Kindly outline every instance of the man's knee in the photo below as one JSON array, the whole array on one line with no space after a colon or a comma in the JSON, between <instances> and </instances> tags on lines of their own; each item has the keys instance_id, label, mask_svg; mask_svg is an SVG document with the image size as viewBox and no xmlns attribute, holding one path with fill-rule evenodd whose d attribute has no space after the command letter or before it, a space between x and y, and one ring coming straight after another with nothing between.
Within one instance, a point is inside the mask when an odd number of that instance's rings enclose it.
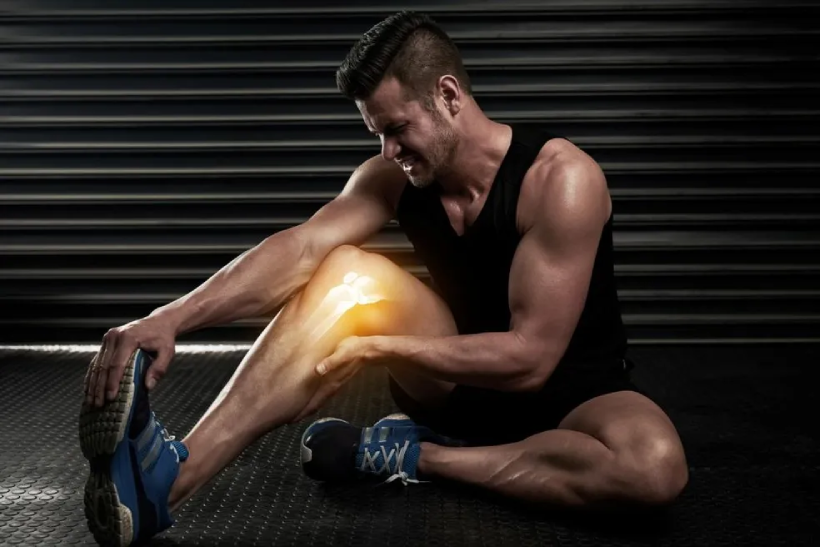
<instances>
[{"instance_id":1,"label":"man's knee","mask_svg":"<svg viewBox=\"0 0 820 547\"><path fill-rule=\"evenodd\" d=\"M679 443L660 438L645 446L638 452L616 458L619 462L627 462L620 466L617 472L621 474L621 478L627 478L629 483L628 492L633 501L639 504L649 506L664 506L673 503L680 495L687 484L689 479L687 462Z\"/></svg>"},{"instance_id":2,"label":"man's knee","mask_svg":"<svg viewBox=\"0 0 820 547\"><path fill-rule=\"evenodd\" d=\"M344 312L344 321L355 326L356 334L362 336L377 334L450 335L457 333L455 322L447 305L425 284L382 255L365 251L353 245L342 245L328 253L314 276L305 305L312 309L323 310L337 300L337 295L357 295L360 299L357 304Z\"/></svg>"},{"instance_id":3,"label":"man's knee","mask_svg":"<svg viewBox=\"0 0 820 547\"><path fill-rule=\"evenodd\" d=\"M358 247L353 245L345 244L332 249L325 257L322 264L332 267L343 267L361 261L365 255L370 254Z\"/></svg>"},{"instance_id":4,"label":"man's knee","mask_svg":"<svg viewBox=\"0 0 820 547\"><path fill-rule=\"evenodd\" d=\"M343 276L350 272L355 272L361 275L366 275L370 276L377 275L377 269L382 270L385 265L384 263L387 259L378 254L367 252L356 246L346 244L335 248L326 255L320 267L325 273L338 276L340 274Z\"/></svg>"}]
</instances>

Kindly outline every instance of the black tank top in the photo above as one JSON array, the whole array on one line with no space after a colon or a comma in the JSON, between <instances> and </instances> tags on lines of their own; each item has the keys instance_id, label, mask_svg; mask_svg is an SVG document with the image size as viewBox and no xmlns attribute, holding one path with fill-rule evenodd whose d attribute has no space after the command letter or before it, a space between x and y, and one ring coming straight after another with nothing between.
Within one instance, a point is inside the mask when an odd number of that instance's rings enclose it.
<instances>
[{"instance_id":1,"label":"black tank top","mask_svg":"<svg viewBox=\"0 0 820 547\"><path fill-rule=\"evenodd\" d=\"M508 294L509 276L514 253L521 239L516 227L516 210L523 178L546 142L555 136L514 125L510 147L501 164L482 209L472 225L460 236L454 231L440 199L441 188L436 182L421 190L409 183L405 186L397 208L398 222L431 275L434 288L450 307L461 334L509 331L511 318ZM562 361L584 363L622 359L625 355L627 343L614 277L613 220L611 215L602 231L584 309Z\"/></svg>"}]
</instances>

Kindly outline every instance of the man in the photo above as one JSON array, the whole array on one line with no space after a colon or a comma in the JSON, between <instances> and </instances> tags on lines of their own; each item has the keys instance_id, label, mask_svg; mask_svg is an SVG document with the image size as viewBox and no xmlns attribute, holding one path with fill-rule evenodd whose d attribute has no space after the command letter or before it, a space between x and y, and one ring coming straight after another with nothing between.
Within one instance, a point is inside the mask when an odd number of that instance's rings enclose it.
<instances>
[{"instance_id":1,"label":"man","mask_svg":"<svg viewBox=\"0 0 820 547\"><path fill-rule=\"evenodd\" d=\"M688 483L687 465L679 436L666 414L629 382L625 338L614 281L611 202L604 176L595 162L567 140L491 121L478 108L457 49L444 32L425 16L403 11L374 26L352 49L336 75L340 90L356 102L367 128L382 140L382 154L361 164L338 197L303 224L273 235L226 266L193 292L135 322L108 331L88 371L80 428L81 445L92 466L85 494L90 527L98 541L124 545L153 535L172 525L172 513L262 434L313 414L362 367L383 366L389 370L391 394L405 414L389 416L364 429L337 419L321 419L306 428L301 447L304 471L320 481L370 477L407 483L446 479L477 485L520 500L582 508L669 504ZM195 329L278 311L205 415L182 442L170 437L149 408L147 393L165 373L172 358L175 336ZM431 274L435 291L383 257L361 251L357 246L376 234L392 217L397 219Z\"/></svg>"}]
</instances>

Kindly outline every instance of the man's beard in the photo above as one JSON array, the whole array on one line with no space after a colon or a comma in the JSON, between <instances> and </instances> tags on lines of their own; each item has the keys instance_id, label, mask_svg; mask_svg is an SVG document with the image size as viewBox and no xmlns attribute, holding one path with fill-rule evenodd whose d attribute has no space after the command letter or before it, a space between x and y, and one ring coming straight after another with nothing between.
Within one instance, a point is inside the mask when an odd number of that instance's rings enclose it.
<instances>
[{"instance_id":1,"label":"man's beard","mask_svg":"<svg viewBox=\"0 0 820 547\"><path fill-rule=\"evenodd\" d=\"M408 178L412 185L423 190L441 177L450 172L458 143L458 138L454 131L442 120L436 120L436 130L434 139L424 158L420 158L423 172L417 175L408 174Z\"/></svg>"}]
</instances>

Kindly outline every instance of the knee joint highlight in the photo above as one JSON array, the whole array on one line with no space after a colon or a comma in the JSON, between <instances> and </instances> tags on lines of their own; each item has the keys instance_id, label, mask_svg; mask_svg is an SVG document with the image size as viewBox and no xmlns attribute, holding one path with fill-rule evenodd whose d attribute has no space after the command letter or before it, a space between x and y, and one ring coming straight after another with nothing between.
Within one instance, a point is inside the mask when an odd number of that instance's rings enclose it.
<instances>
[{"instance_id":1,"label":"knee joint highlight","mask_svg":"<svg viewBox=\"0 0 820 547\"><path fill-rule=\"evenodd\" d=\"M355 307L376 303L386 299L375 279L369 276L360 274L355 271L350 271L343 276L341 283L331 288L326 296L320 303L308 319L307 324L312 327L310 331L309 338L314 341L318 341L323 336L338 322L343 315Z\"/></svg>"}]
</instances>

